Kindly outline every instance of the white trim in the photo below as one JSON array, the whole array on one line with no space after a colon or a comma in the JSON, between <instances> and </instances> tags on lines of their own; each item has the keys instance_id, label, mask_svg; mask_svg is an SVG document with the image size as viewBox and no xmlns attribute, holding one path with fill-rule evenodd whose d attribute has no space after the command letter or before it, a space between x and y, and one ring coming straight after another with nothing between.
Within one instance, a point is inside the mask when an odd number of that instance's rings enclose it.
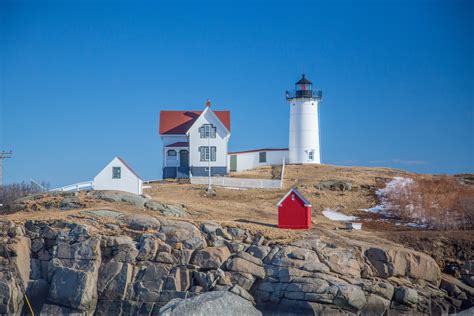
<instances>
[{"instance_id":1,"label":"white trim","mask_svg":"<svg viewBox=\"0 0 474 316\"><path fill-rule=\"evenodd\" d=\"M294 193L304 202L304 206L307 207L312 207L312 206L308 200L295 188L291 188L284 196L276 205L279 207L281 206L283 201L292 193Z\"/></svg>"},{"instance_id":2,"label":"white trim","mask_svg":"<svg viewBox=\"0 0 474 316\"><path fill-rule=\"evenodd\" d=\"M188 136L189 136L189 132L198 121L201 116L205 115L206 112L210 111L214 117L221 126L222 127L223 127L226 132L227 130L227 135L231 134L230 133L230 132L220 119L210 108L211 107L206 106L206 108L199 116L195 121L189 128L185 135Z\"/></svg>"}]
</instances>

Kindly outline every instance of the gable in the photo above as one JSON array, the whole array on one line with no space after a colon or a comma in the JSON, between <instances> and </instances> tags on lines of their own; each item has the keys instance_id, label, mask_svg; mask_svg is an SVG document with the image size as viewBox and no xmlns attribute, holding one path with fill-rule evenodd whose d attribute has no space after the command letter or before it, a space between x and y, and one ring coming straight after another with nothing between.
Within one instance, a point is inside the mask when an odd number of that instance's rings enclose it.
<instances>
[{"instance_id":1,"label":"gable","mask_svg":"<svg viewBox=\"0 0 474 316\"><path fill-rule=\"evenodd\" d=\"M112 170L112 167L121 167L128 170L129 171L137 178L141 180L141 177L127 164L125 160L120 157L115 157L112 161L107 164L105 168L104 168L97 174L95 178L103 174L107 174L111 173L108 171Z\"/></svg>"},{"instance_id":2,"label":"gable","mask_svg":"<svg viewBox=\"0 0 474 316\"><path fill-rule=\"evenodd\" d=\"M159 132L160 135L175 135L186 134L191 127L201 115L204 111L160 111L160 115ZM213 112L224 126L230 131L230 111L213 111Z\"/></svg>"},{"instance_id":3,"label":"gable","mask_svg":"<svg viewBox=\"0 0 474 316\"><path fill-rule=\"evenodd\" d=\"M288 198L290 198L290 196L293 192L295 194L297 198L301 200L303 202L304 206L311 206L311 203L295 188L293 188L289 190L285 195L277 204L277 206L279 206Z\"/></svg>"},{"instance_id":4,"label":"gable","mask_svg":"<svg viewBox=\"0 0 474 316\"><path fill-rule=\"evenodd\" d=\"M191 133L198 133L200 127L205 124L211 124L215 127L217 128L217 133L221 138L225 138L230 132L220 119L210 108L206 108L206 109L188 130L187 135Z\"/></svg>"}]
</instances>

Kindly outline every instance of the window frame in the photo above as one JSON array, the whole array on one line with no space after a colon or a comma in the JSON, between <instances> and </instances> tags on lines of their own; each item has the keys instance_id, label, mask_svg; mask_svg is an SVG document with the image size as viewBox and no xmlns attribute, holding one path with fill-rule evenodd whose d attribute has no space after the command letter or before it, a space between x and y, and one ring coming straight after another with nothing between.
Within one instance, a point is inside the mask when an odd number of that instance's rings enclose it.
<instances>
[{"instance_id":1,"label":"window frame","mask_svg":"<svg viewBox=\"0 0 474 316\"><path fill-rule=\"evenodd\" d=\"M259 152L259 163L266 163L267 161L267 152L263 151L265 152ZM262 158L263 156L263 160Z\"/></svg>"},{"instance_id":2,"label":"window frame","mask_svg":"<svg viewBox=\"0 0 474 316\"><path fill-rule=\"evenodd\" d=\"M314 151L309 151L308 154L308 159L312 161L314 160Z\"/></svg>"},{"instance_id":3,"label":"window frame","mask_svg":"<svg viewBox=\"0 0 474 316\"><path fill-rule=\"evenodd\" d=\"M216 136L217 128L212 124L204 124L199 128L200 138L206 139L209 138L216 138Z\"/></svg>"},{"instance_id":4,"label":"window frame","mask_svg":"<svg viewBox=\"0 0 474 316\"><path fill-rule=\"evenodd\" d=\"M168 151L167 149L167 157L177 157L177 151L173 149L169 149ZM170 155L171 152L174 152L174 155Z\"/></svg>"},{"instance_id":5,"label":"window frame","mask_svg":"<svg viewBox=\"0 0 474 316\"><path fill-rule=\"evenodd\" d=\"M212 162L215 162L217 157L217 147L215 146L210 146L210 153L209 150L209 146L200 146L198 150L199 150L200 157L200 161L203 162L208 162L210 158L211 163Z\"/></svg>"},{"instance_id":6,"label":"window frame","mask_svg":"<svg viewBox=\"0 0 474 316\"><path fill-rule=\"evenodd\" d=\"M121 167L119 166L116 166L112 167L112 179L121 179Z\"/></svg>"}]
</instances>

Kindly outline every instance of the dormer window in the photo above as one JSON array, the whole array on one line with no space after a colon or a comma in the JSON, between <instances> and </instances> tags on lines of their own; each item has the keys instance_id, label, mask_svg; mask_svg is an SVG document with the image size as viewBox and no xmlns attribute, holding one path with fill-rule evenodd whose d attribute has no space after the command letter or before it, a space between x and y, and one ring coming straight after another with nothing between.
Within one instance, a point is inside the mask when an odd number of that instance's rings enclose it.
<instances>
[{"instance_id":1,"label":"dormer window","mask_svg":"<svg viewBox=\"0 0 474 316\"><path fill-rule=\"evenodd\" d=\"M216 138L216 127L211 124L204 124L199 128L200 138Z\"/></svg>"}]
</instances>

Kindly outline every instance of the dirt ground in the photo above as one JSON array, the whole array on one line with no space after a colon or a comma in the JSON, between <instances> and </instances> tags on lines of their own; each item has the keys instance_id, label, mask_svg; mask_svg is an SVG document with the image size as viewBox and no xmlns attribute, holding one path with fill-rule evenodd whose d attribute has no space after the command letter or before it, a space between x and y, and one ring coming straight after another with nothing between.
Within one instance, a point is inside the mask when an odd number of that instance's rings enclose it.
<instances>
[{"instance_id":1,"label":"dirt ground","mask_svg":"<svg viewBox=\"0 0 474 316\"><path fill-rule=\"evenodd\" d=\"M409 174L403 171L391 169L375 168L340 167L324 165L316 165L312 166L286 166L283 190L255 189L244 190L215 187L216 195L212 197L206 196L204 185L194 185L172 181L166 181L150 184L151 188L145 190L145 194L149 195L154 199L171 204L181 204L187 207L195 217L206 220L225 221L231 221L245 223L254 223L266 227L276 227L277 221L277 203L286 192L292 187L296 187L313 204L313 221L318 224L326 223L333 227L343 227L323 216L321 212L326 208L331 208L347 214L366 213L357 210L371 207L376 204L374 192L377 186L395 176L400 176ZM320 190L315 187L319 182L326 180L339 180L352 182L352 190L343 192L327 190ZM272 178L272 167L263 167L255 170L232 174L233 177L262 178Z\"/></svg>"},{"instance_id":2,"label":"dirt ground","mask_svg":"<svg viewBox=\"0 0 474 316\"><path fill-rule=\"evenodd\" d=\"M383 186L395 176L402 176L415 178L423 176L399 170L383 168L344 167L325 165L291 165L285 167L284 190L254 189L244 190L215 187L216 196L208 196L205 191L206 185L193 185L176 181L162 181L149 184L144 193L154 199L163 203L183 206L191 216L181 220L192 221L197 224L207 221L217 222L224 226L239 226L255 232L259 232L276 242L295 239L309 234L328 235L337 234L343 237L369 241L378 240L385 243L396 243L432 255L442 267L448 263L467 260L474 258L474 231L439 231L420 229L397 225L393 222L377 215L359 210L376 206L375 190ZM290 187L296 187L313 204L313 228L308 231L282 230L277 228L277 209L276 204ZM46 220L65 219L87 224L103 229L98 223L97 218L83 210L117 210L125 215L138 212L157 217L157 213L149 210L140 210L124 203L114 203L102 202L92 205L87 205L86 209L66 211L50 210L38 212L22 212L1 216L5 219L20 222L30 219ZM344 223L330 220L321 213L327 207L344 214L357 216L363 224L363 231L346 232ZM263 167L255 170L232 174L235 177L278 179L281 174L281 167ZM325 180L339 180L352 183L351 191L319 190L316 185ZM99 223L118 223L116 218L100 218Z\"/></svg>"}]
</instances>

